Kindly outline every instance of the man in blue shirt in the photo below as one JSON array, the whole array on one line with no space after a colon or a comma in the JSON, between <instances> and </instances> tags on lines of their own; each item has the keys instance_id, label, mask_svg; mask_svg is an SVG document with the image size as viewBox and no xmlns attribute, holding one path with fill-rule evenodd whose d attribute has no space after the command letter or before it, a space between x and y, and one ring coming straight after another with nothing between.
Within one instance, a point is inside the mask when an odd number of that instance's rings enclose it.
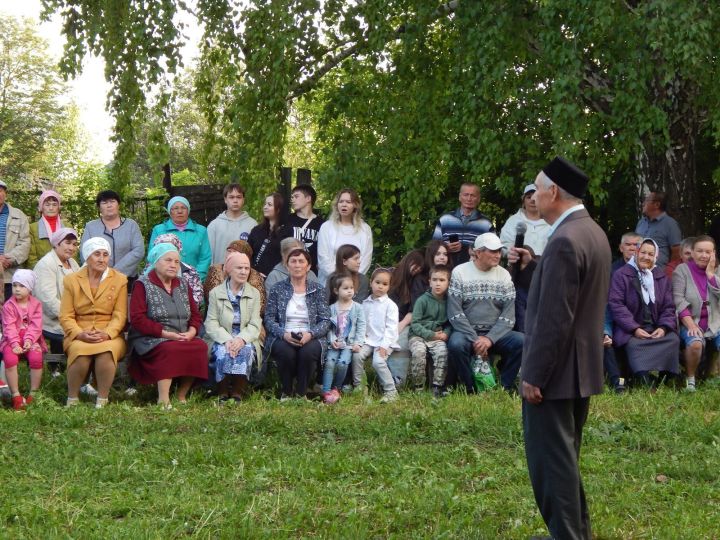
<instances>
[{"instance_id":1,"label":"man in blue shirt","mask_svg":"<svg viewBox=\"0 0 720 540\"><path fill-rule=\"evenodd\" d=\"M643 216L638 222L635 232L645 238L652 238L658 245L659 251L656 264L662 271L669 261L679 259L682 236L678 223L666 213L666 198L664 193L651 192L644 198L642 209Z\"/></svg>"}]
</instances>

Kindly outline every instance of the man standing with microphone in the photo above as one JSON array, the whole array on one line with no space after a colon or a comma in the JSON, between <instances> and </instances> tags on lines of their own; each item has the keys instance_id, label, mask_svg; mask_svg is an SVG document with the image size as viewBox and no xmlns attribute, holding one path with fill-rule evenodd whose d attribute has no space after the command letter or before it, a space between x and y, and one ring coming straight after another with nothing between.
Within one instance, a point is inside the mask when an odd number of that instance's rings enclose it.
<instances>
[{"instance_id":1,"label":"man standing with microphone","mask_svg":"<svg viewBox=\"0 0 720 540\"><path fill-rule=\"evenodd\" d=\"M518 225L525 224L523 243L524 244L518 247L529 246L537 257L542 255L548 240L548 233L550 226L541 216L533 197L537 189L536 185L532 183L525 186L523 191L521 207L516 213L509 217L501 230L500 236L505 253L509 250L517 239Z\"/></svg>"},{"instance_id":2,"label":"man standing with microphone","mask_svg":"<svg viewBox=\"0 0 720 540\"><path fill-rule=\"evenodd\" d=\"M590 519L578 466L583 427L588 415L590 396L603 391L603 323L608 291L611 252L605 232L592 220L582 203L589 178L573 164L557 156L537 176L534 198L541 216L551 225L548 243L534 273L529 293L525 325L525 338L521 371L521 392L523 399L523 427L529 472L536 502L552 537L556 539L591 539ZM529 251L510 249L522 269L530 262Z\"/></svg>"},{"instance_id":3,"label":"man standing with microphone","mask_svg":"<svg viewBox=\"0 0 720 540\"><path fill-rule=\"evenodd\" d=\"M507 253L510 264L510 271L516 290L516 299L515 306L516 324L514 329L524 333L525 315L530 284L537 260L542 254L547 243L550 225L541 217L533 197L538 188L532 183L525 186L523 191L521 208L507 220L501 231L500 238L503 244L503 249ZM533 260L529 265L521 269L519 265L514 262L521 249L528 249ZM512 247L517 248L510 253Z\"/></svg>"}]
</instances>

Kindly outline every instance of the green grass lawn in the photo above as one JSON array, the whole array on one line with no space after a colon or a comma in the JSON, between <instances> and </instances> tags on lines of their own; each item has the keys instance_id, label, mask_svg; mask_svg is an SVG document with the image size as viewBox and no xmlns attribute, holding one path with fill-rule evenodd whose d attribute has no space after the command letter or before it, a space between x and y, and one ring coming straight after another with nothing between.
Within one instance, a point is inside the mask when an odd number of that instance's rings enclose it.
<instances>
[{"instance_id":1,"label":"green grass lawn","mask_svg":"<svg viewBox=\"0 0 720 540\"><path fill-rule=\"evenodd\" d=\"M99 412L86 403L68 410L57 404L64 394L62 377L46 384L46 393L27 412L0 411L4 495L0 504L3 538L298 538L523 538L546 531L534 503L526 469L520 419L520 401L497 391L478 396L455 395L437 402L428 395L404 394L399 402L387 405L365 402L363 396L350 396L331 408L315 402L280 403L257 395L243 405L218 407L211 401L197 398L168 412L138 401L117 401ZM720 530L720 387L705 385L694 395L663 388L654 395L642 390L622 397L610 393L593 398L583 446L582 469L596 538L717 538ZM149 389L143 397L153 400Z\"/></svg>"}]
</instances>

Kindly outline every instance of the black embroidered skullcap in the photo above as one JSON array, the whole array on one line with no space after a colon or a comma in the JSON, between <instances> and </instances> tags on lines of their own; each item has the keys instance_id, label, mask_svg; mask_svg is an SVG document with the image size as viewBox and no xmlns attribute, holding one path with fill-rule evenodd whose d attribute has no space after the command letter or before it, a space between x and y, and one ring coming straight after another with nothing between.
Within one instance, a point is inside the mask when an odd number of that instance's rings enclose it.
<instances>
[{"instance_id":1,"label":"black embroidered skullcap","mask_svg":"<svg viewBox=\"0 0 720 540\"><path fill-rule=\"evenodd\" d=\"M576 166L562 157L556 156L550 163L543 168L544 174L560 187L572 195L578 198L584 198L586 191L589 180L588 176Z\"/></svg>"}]
</instances>

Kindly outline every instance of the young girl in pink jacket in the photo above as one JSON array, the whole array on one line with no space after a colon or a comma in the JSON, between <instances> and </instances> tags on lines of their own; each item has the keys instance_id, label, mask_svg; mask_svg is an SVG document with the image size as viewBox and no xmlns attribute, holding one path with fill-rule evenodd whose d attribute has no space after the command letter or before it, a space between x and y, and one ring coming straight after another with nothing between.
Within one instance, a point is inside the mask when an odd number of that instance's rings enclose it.
<instances>
[{"instance_id":1,"label":"young girl in pink jacket","mask_svg":"<svg viewBox=\"0 0 720 540\"><path fill-rule=\"evenodd\" d=\"M5 303L2 309L2 326L3 334L0 346L5 364L6 379L12 395L13 408L17 410L22 409L33 401L33 394L41 385L43 362L43 352L48 351L42 334L42 303L31 295L35 284L35 274L30 270L20 269L15 272L12 279L12 290L13 294ZM19 391L17 365L21 356L26 358L30 368L30 391L27 397L23 398Z\"/></svg>"}]
</instances>

